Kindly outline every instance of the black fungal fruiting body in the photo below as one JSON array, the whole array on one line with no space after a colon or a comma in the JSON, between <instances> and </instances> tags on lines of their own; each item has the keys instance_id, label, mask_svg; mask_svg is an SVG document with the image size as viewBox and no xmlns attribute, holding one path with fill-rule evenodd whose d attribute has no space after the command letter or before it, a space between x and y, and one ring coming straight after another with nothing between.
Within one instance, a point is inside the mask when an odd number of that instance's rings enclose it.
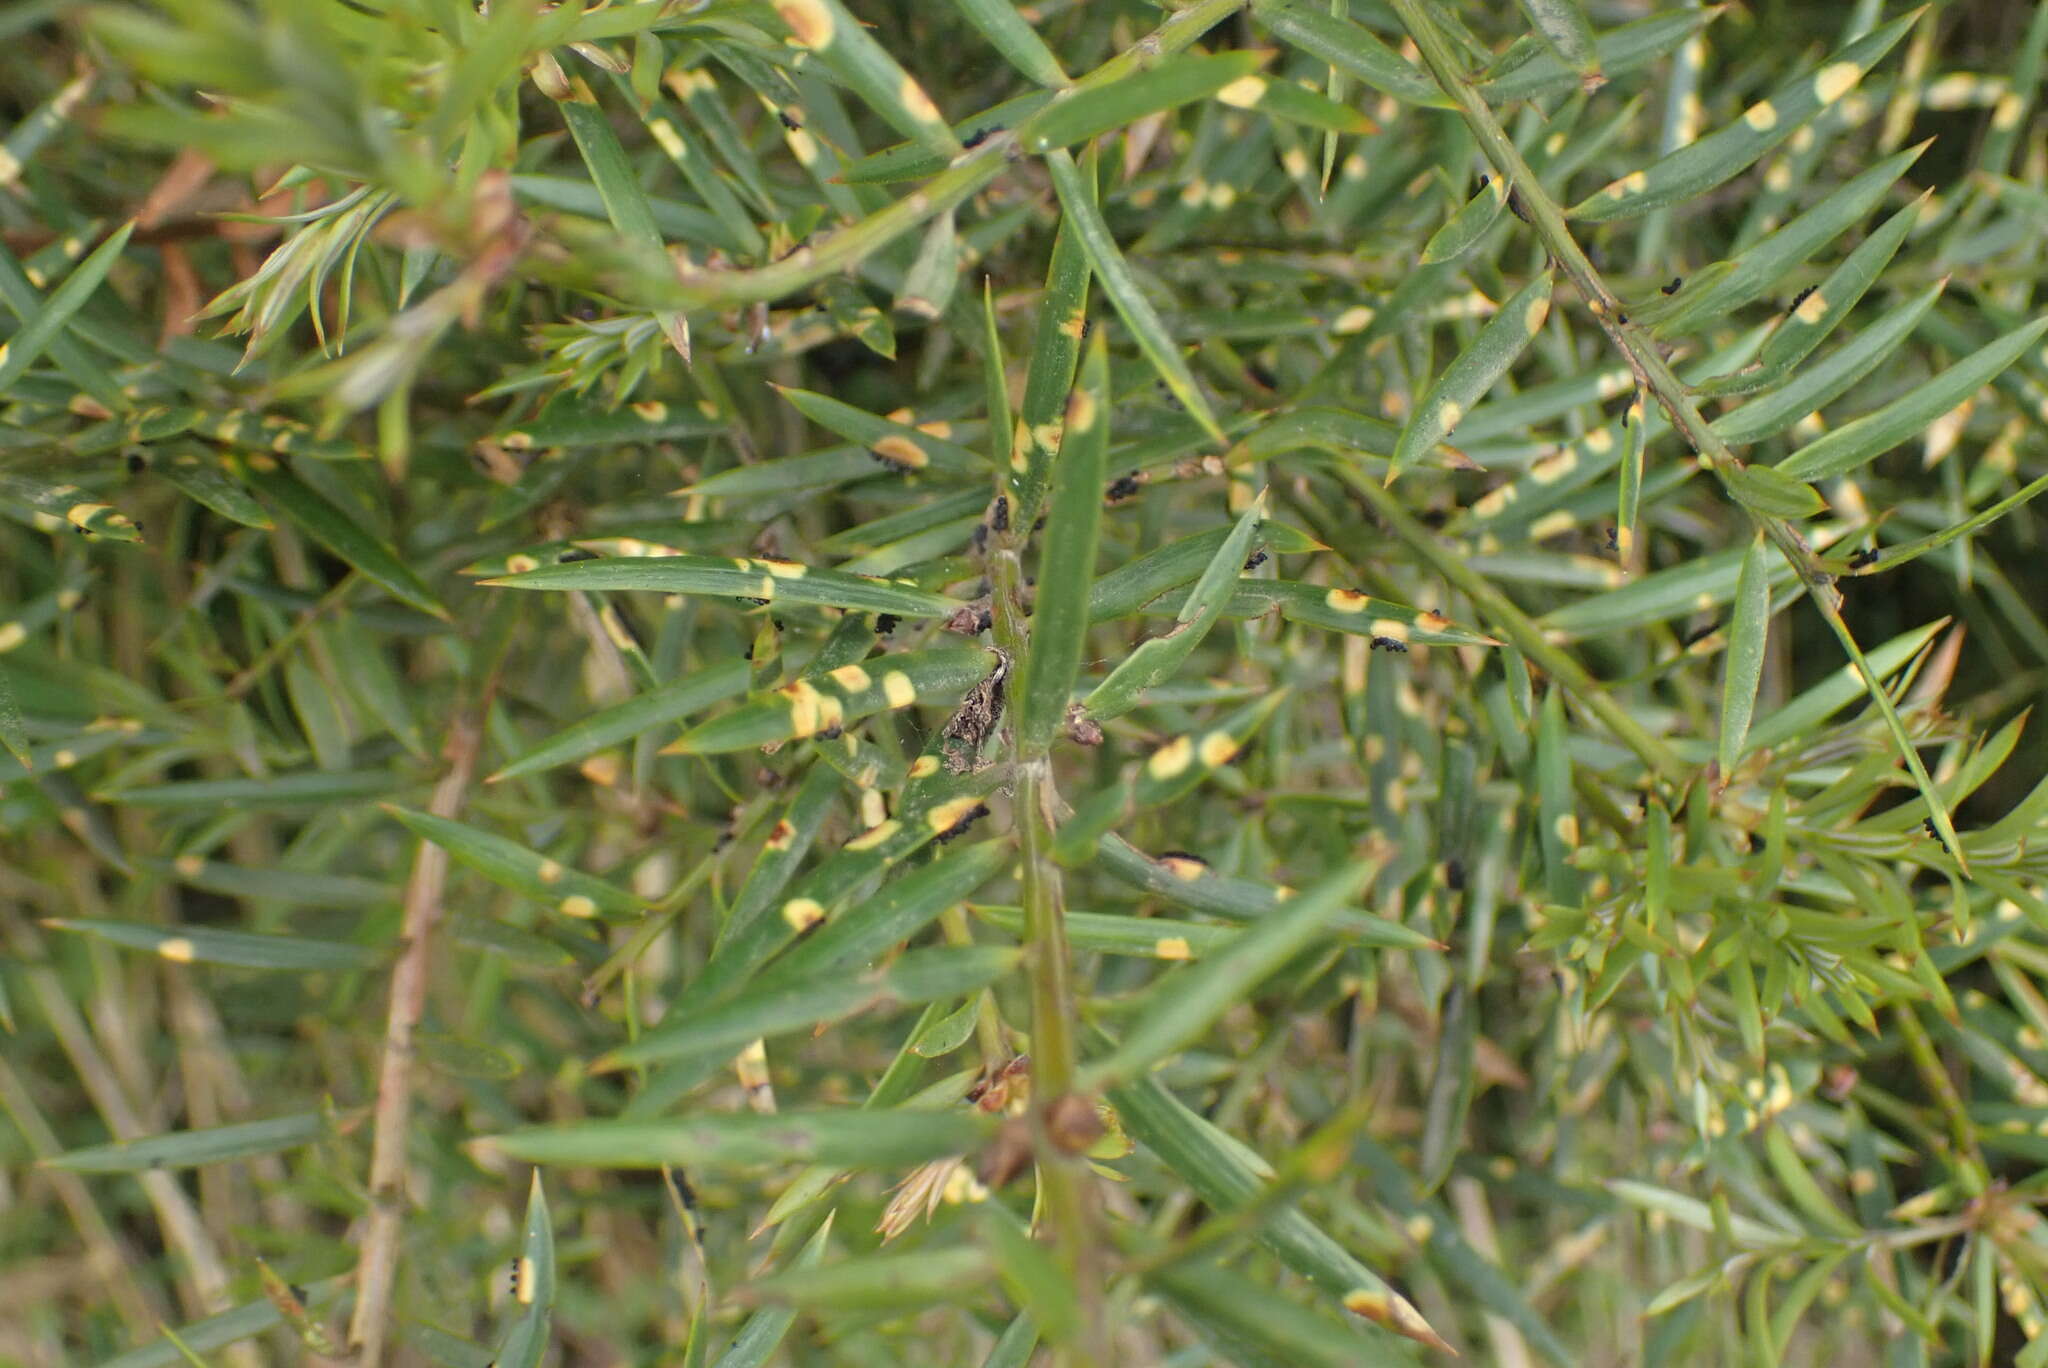
<instances>
[{"instance_id":1,"label":"black fungal fruiting body","mask_svg":"<svg viewBox=\"0 0 2048 1368\"><path fill-rule=\"evenodd\" d=\"M1243 569L1249 571L1266 562L1269 557L1265 551L1261 550L1255 552L1244 564Z\"/></svg>"},{"instance_id":2,"label":"black fungal fruiting body","mask_svg":"<svg viewBox=\"0 0 2048 1368\"><path fill-rule=\"evenodd\" d=\"M1716 622L1710 622L1688 633L1682 640L1681 644L1688 647L1704 639L1717 630L1720 625Z\"/></svg>"},{"instance_id":3,"label":"black fungal fruiting body","mask_svg":"<svg viewBox=\"0 0 2048 1368\"><path fill-rule=\"evenodd\" d=\"M998 495L994 502L989 521L991 531L1000 532L1008 531L1010 524L1010 504L1007 496Z\"/></svg>"},{"instance_id":4,"label":"black fungal fruiting body","mask_svg":"<svg viewBox=\"0 0 2048 1368\"><path fill-rule=\"evenodd\" d=\"M935 844L945 844L964 834L979 820L989 815L990 810L985 803L977 803L949 828L933 837Z\"/></svg>"},{"instance_id":5,"label":"black fungal fruiting body","mask_svg":"<svg viewBox=\"0 0 2048 1368\"><path fill-rule=\"evenodd\" d=\"M1005 126L1001 124L994 124L971 133L963 142L963 147L971 149L980 145L989 137L996 133L1004 131Z\"/></svg>"},{"instance_id":6,"label":"black fungal fruiting body","mask_svg":"<svg viewBox=\"0 0 2048 1368\"><path fill-rule=\"evenodd\" d=\"M1788 312L1795 312L1814 292L1816 287L1810 286L1801 290L1796 294L1788 307Z\"/></svg>"},{"instance_id":7,"label":"black fungal fruiting body","mask_svg":"<svg viewBox=\"0 0 2048 1368\"><path fill-rule=\"evenodd\" d=\"M1409 653L1409 645L1392 637L1376 635L1370 638L1369 646L1372 651L1387 651L1395 653Z\"/></svg>"},{"instance_id":8,"label":"black fungal fruiting body","mask_svg":"<svg viewBox=\"0 0 2048 1368\"><path fill-rule=\"evenodd\" d=\"M1119 477L1109 485L1106 494L1107 500L1116 501L1135 496L1140 491L1141 485L1137 472L1133 471L1129 474Z\"/></svg>"},{"instance_id":9,"label":"black fungal fruiting body","mask_svg":"<svg viewBox=\"0 0 2048 1368\"><path fill-rule=\"evenodd\" d=\"M1848 563L1852 569L1861 569L1877 563L1881 555L1879 549L1872 547L1866 547L1858 550L1850 556Z\"/></svg>"},{"instance_id":10,"label":"black fungal fruiting body","mask_svg":"<svg viewBox=\"0 0 2048 1368\"><path fill-rule=\"evenodd\" d=\"M1683 277L1675 276L1669 283L1661 287L1661 291L1666 297L1674 294L1682 287Z\"/></svg>"},{"instance_id":11,"label":"black fungal fruiting body","mask_svg":"<svg viewBox=\"0 0 2048 1368\"><path fill-rule=\"evenodd\" d=\"M900 618L896 614L882 613L876 616L874 622L874 631L877 636L889 636L900 623Z\"/></svg>"}]
</instances>

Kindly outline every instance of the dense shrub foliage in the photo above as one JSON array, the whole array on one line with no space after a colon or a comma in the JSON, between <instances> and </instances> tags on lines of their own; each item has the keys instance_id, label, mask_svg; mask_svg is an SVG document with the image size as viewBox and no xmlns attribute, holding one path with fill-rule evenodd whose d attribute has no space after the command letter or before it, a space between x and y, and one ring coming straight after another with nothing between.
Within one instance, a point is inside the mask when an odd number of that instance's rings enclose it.
<instances>
[{"instance_id":1,"label":"dense shrub foliage","mask_svg":"<svg viewBox=\"0 0 2048 1368\"><path fill-rule=\"evenodd\" d=\"M1243 1364L2048 1364L2048 1139L2048 753L2026 711L2048 676L2038 494L2048 487L2046 4L1459 4L1443 0L564 0L26 0L0 27L0 1364Z\"/></svg>"}]
</instances>

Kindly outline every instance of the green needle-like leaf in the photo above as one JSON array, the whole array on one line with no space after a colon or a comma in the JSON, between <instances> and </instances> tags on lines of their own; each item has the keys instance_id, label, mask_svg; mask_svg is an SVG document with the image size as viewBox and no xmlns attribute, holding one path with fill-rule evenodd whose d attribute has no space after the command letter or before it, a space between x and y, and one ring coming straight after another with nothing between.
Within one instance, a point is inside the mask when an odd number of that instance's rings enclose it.
<instances>
[{"instance_id":1,"label":"green needle-like leaf","mask_svg":"<svg viewBox=\"0 0 2048 1368\"><path fill-rule=\"evenodd\" d=\"M43 354L104 281L125 248L135 225L132 221L121 226L79 263L34 313L24 316L21 327L0 346L0 396L8 393L20 378Z\"/></svg>"},{"instance_id":2,"label":"green needle-like leaf","mask_svg":"<svg viewBox=\"0 0 2048 1368\"><path fill-rule=\"evenodd\" d=\"M1603 80L1592 27L1579 0L1521 0L1521 5L1542 38L1570 68L1584 80L1595 82Z\"/></svg>"},{"instance_id":3,"label":"green needle-like leaf","mask_svg":"<svg viewBox=\"0 0 2048 1368\"><path fill-rule=\"evenodd\" d=\"M1162 985L1156 1001L1135 1019L1111 1054L1086 1065L1083 1076L1087 1086L1107 1088L1140 1076L1153 1064L1197 1039L1221 1013L1331 926L1372 870L1369 866L1352 866L1293 897L1222 950Z\"/></svg>"},{"instance_id":4,"label":"green needle-like leaf","mask_svg":"<svg viewBox=\"0 0 2048 1368\"><path fill-rule=\"evenodd\" d=\"M1020 952L996 947L911 951L886 968L836 976L827 980L769 978L714 1007L687 1013L598 1058L592 1067L602 1070L640 1066L676 1056L734 1052L750 1041L837 1020L865 1010L896 1005L915 1005L979 990L1016 967Z\"/></svg>"},{"instance_id":5,"label":"green needle-like leaf","mask_svg":"<svg viewBox=\"0 0 2048 1368\"><path fill-rule=\"evenodd\" d=\"M962 146L925 90L838 0L775 0L775 8L788 28L794 44L813 53L891 127L946 159L959 155Z\"/></svg>"},{"instance_id":6,"label":"green needle-like leaf","mask_svg":"<svg viewBox=\"0 0 2048 1368\"><path fill-rule=\"evenodd\" d=\"M880 657L866 664L851 664L797 680L693 728L665 749L664 753L705 755L732 752L815 736L829 740L850 725L881 712L923 704L951 702L987 676L997 663L993 652L960 647Z\"/></svg>"},{"instance_id":7,"label":"green needle-like leaf","mask_svg":"<svg viewBox=\"0 0 2048 1368\"><path fill-rule=\"evenodd\" d=\"M471 1143L510 1159L532 1163L627 1169L672 1166L738 1171L794 1161L858 1167L910 1164L973 1151L992 1128L990 1119L971 1112L837 1110L768 1115L702 1113L653 1121L589 1120L532 1128L480 1139Z\"/></svg>"},{"instance_id":8,"label":"green needle-like leaf","mask_svg":"<svg viewBox=\"0 0 2048 1368\"><path fill-rule=\"evenodd\" d=\"M1552 277L1548 270L1511 296L1419 400L1394 449L1388 475L1389 482L1457 428L1460 421L1508 370L1541 329L1549 311Z\"/></svg>"},{"instance_id":9,"label":"green needle-like leaf","mask_svg":"<svg viewBox=\"0 0 2048 1368\"><path fill-rule=\"evenodd\" d=\"M240 459L236 464L240 476L281 512L287 522L407 605L446 621L450 615L426 584L396 551L347 513L300 480L292 471L269 457L258 454Z\"/></svg>"},{"instance_id":10,"label":"green needle-like leaf","mask_svg":"<svg viewBox=\"0 0 2048 1368\"><path fill-rule=\"evenodd\" d=\"M445 849L453 858L497 883L545 903L567 916L582 919L595 917L622 918L638 915L644 908L644 901L602 880L573 869L507 838L446 818L387 804L383 810L414 834Z\"/></svg>"},{"instance_id":11,"label":"green needle-like leaf","mask_svg":"<svg viewBox=\"0 0 2048 1368\"><path fill-rule=\"evenodd\" d=\"M952 0L961 15L981 33L997 51L1021 73L1039 84L1057 88L1071 83L1057 58L1009 0Z\"/></svg>"},{"instance_id":12,"label":"green needle-like leaf","mask_svg":"<svg viewBox=\"0 0 2048 1368\"><path fill-rule=\"evenodd\" d=\"M1926 428L2013 364L2048 331L2048 316L2007 333L1881 409L1845 424L1799 450L1776 466L1780 473L1808 481L1844 474L1857 469Z\"/></svg>"},{"instance_id":13,"label":"green needle-like leaf","mask_svg":"<svg viewBox=\"0 0 2048 1368\"><path fill-rule=\"evenodd\" d=\"M1140 704L1144 691L1174 675L1220 617L1238 580L1266 506L1262 493L1238 520L1180 607L1174 628L1165 635L1141 642L1081 703L1084 714L1099 721L1117 717Z\"/></svg>"},{"instance_id":14,"label":"green needle-like leaf","mask_svg":"<svg viewBox=\"0 0 2048 1368\"><path fill-rule=\"evenodd\" d=\"M106 942L148 952L174 964L205 963L253 969L296 972L363 970L375 966L385 957L369 947L297 936L269 935L193 926L156 926L100 919L52 919L44 924L54 929L78 932Z\"/></svg>"},{"instance_id":15,"label":"green needle-like leaf","mask_svg":"<svg viewBox=\"0 0 2048 1368\"><path fill-rule=\"evenodd\" d=\"M1264 80L1254 75L1271 54L1242 51L1211 55L1180 55L1117 80L1066 93L1031 120L1025 142L1028 151L1043 153L1091 138L1176 106L1223 93L1223 98L1251 100L1253 88L1263 91ZM1245 81L1243 97L1231 97L1227 88Z\"/></svg>"},{"instance_id":16,"label":"green needle-like leaf","mask_svg":"<svg viewBox=\"0 0 2048 1368\"><path fill-rule=\"evenodd\" d=\"M1737 583L1724 666L1717 758L1724 784L1734 773L1737 761L1743 754L1764 665L1769 627L1771 599L1768 566L1774 553L1758 535L1745 552Z\"/></svg>"},{"instance_id":17,"label":"green needle-like leaf","mask_svg":"<svg viewBox=\"0 0 2048 1368\"><path fill-rule=\"evenodd\" d=\"M959 602L903 582L856 576L788 561L741 557L726 559L698 556L670 556L647 558L612 558L555 565L482 581L485 586L543 590L624 591L703 595L824 606L910 617L946 616L960 608Z\"/></svg>"},{"instance_id":18,"label":"green needle-like leaf","mask_svg":"<svg viewBox=\"0 0 2048 1368\"><path fill-rule=\"evenodd\" d=\"M1649 167L1621 177L1568 211L1577 220L1604 221L1637 217L1661 207L1680 204L1736 176L1818 114L1848 95L1879 60L1905 35L1919 17L1917 12L1898 18L1845 46L1816 69L1779 88L1771 97L1751 105L1740 119L1675 151Z\"/></svg>"},{"instance_id":19,"label":"green needle-like leaf","mask_svg":"<svg viewBox=\"0 0 2048 1368\"><path fill-rule=\"evenodd\" d=\"M317 1111L201 1130L181 1131L73 1150L42 1160L43 1166L81 1172L108 1173L135 1173L158 1169L197 1167L286 1151L313 1143L328 1132L327 1118Z\"/></svg>"},{"instance_id":20,"label":"green needle-like leaf","mask_svg":"<svg viewBox=\"0 0 2048 1368\"><path fill-rule=\"evenodd\" d=\"M1805 213L1734 258L1696 273L1666 307L1660 299L1638 309L1638 316L1662 337L1698 328L1761 296L1797 265L1865 217L1929 145L1922 143L1885 159L1847 182Z\"/></svg>"},{"instance_id":21,"label":"green needle-like leaf","mask_svg":"<svg viewBox=\"0 0 2048 1368\"><path fill-rule=\"evenodd\" d=\"M537 1368L550 1347L552 1313L557 1291L557 1265L552 1223L538 1170L531 1175L522 1246L513 1272L513 1300L519 1311L493 1362L501 1368Z\"/></svg>"},{"instance_id":22,"label":"green needle-like leaf","mask_svg":"<svg viewBox=\"0 0 2048 1368\"><path fill-rule=\"evenodd\" d=\"M1064 720L1083 652L1088 618L1088 600L1097 556L1106 458L1110 434L1110 400L1106 344L1099 335L1092 343L1068 404L1064 435L1053 474L1042 559L1043 571L1036 592L1029 649L1017 668L1013 705L1018 745L1028 753L1042 753Z\"/></svg>"},{"instance_id":23,"label":"green needle-like leaf","mask_svg":"<svg viewBox=\"0 0 2048 1368\"><path fill-rule=\"evenodd\" d=\"M1786 430L1863 380L1911 336L1918 322L1940 297L1947 281L1935 281L1915 297L1896 306L1827 357L1798 371L1791 379L1713 421L1713 432L1732 445L1746 445Z\"/></svg>"},{"instance_id":24,"label":"green needle-like leaf","mask_svg":"<svg viewBox=\"0 0 2048 1368\"><path fill-rule=\"evenodd\" d=\"M1091 268L1139 347L1184 408L1219 445L1227 441L1205 396L1201 393L1170 332L1138 284L1087 189L1080 170L1063 150L1054 150L1046 159L1061 205L1064 221L1073 225L1078 242Z\"/></svg>"}]
</instances>

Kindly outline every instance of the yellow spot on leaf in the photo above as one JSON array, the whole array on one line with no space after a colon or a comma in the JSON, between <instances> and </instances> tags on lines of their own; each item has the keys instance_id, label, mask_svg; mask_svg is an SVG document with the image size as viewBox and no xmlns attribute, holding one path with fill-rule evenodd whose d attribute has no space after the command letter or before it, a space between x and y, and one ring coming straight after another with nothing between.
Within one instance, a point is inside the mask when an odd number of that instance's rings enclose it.
<instances>
[{"instance_id":1,"label":"yellow spot on leaf","mask_svg":"<svg viewBox=\"0 0 2048 1368\"><path fill-rule=\"evenodd\" d=\"M849 664L830 671L830 677L849 693L860 692L871 687L872 681L867 671L857 664Z\"/></svg>"},{"instance_id":2,"label":"yellow spot on leaf","mask_svg":"<svg viewBox=\"0 0 2048 1368\"><path fill-rule=\"evenodd\" d=\"M28 635L26 628L19 621L11 621L0 625L0 654L10 651L21 645Z\"/></svg>"},{"instance_id":3,"label":"yellow spot on leaf","mask_svg":"<svg viewBox=\"0 0 2048 1368\"><path fill-rule=\"evenodd\" d=\"M873 444L872 449L877 455L891 464L910 469L922 469L929 465L929 456L921 446L909 438L899 434L890 434L882 437Z\"/></svg>"},{"instance_id":4,"label":"yellow spot on leaf","mask_svg":"<svg viewBox=\"0 0 2048 1368\"><path fill-rule=\"evenodd\" d=\"M846 842L844 848L850 851L864 851L872 849L887 841L901 830L901 823L893 819L889 819L874 825Z\"/></svg>"},{"instance_id":5,"label":"yellow spot on leaf","mask_svg":"<svg viewBox=\"0 0 2048 1368\"><path fill-rule=\"evenodd\" d=\"M1147 773L1155 780L1171 780L1187 770L1194 757L1194 748L1191 738L1182 735L1155 751L1149 758L1146 765Z\"/></svg>"},{"instance_id":6,"label":"yellow spot on leaf","mask_svg":"<svg viewBox=\"0 0 2048 1368\"><path fill-rule=\"evenodd\" d=\"M936 106L918 82L906 75L899 88L899 98L905 109L916 122L927 124L942 124L943 120Z\"/></svg>"},{"instance_id":7,"label":"yellow spot on leaf","mask_svg":"<svg viewBox=\"0 0 2048 1368\"><path fill-rule=\"evenodd\" d=\"M1207 866L1199 860L1173 855L1164 855L1157 861L1181 882L1194 882L1202 878L1207 872Z\"/></svg>"},{"instance_id":8,"label":"yellow spot on leaf","mask_svg":"<svg viewBox=\"0 0 2048 1368\"><path fill-rule=\"evenodd\" d=\"M564 871L562 866L552 859L542 860L536 871L537 878L544 884L553 884L559 881Z\"/></svg>"},{"instance_id":9,"label":"yellow spot on leaf","mask_svg":"<svg viewBox=\"0 0 2048 1368\"><path fill-rule=\"evenodd\" d=\"M813 50L823 49L833 41L835 23L834 16L822 0L776 0L775 9L790 29L796 43Z\"/></svg>"},{"instance_id":10,"label":"yellow spot on leaf","mask_svg":"<svg viewBox=\"0 0 2048 1368\"><path fill-rule=\"evenodd\" d=\"M1165 960L1186 960L1192 957L1191 947L1185 937L1165 937L1158 940L1154 947L1154 957Z\"/></svg>"},{"instance_id":11,"label":"yellow spot on leaf","mask_svg":"<svg viewBox=\"0 0 2048 1368\"><path fill-rule=\"evenodd\" d=\"M1325 597L1326 605L1333 610L1341 613L1354 614L1363 612L1369 601L1369 596L1354 590L1336 588L1330 590Z\"/></svg>"},{"instance_id":12,"label":"yellow spot on leaf","mask_svg":"<svg viewBox=\"0 0 2048 1368\"><path fill-rule=\"evenodd\" d=\"M938 771L940 762L936 756L927 754L918 757L909 768L908 776L913 779L921 779L930 777ZM885 679L885 690L888 683Z\"/></svg>"},{"instance_id":13,"label":"yellow spot on leaf","mask_svg":"<svg viewBox=\"0 0 2048 1368\"><path fill-rule=\"evenodd\" d=\"M1863 71L1854 63L1845 61L1831 64L1823 68L1814 78L1814 87L1817 98L1823 105L1831 104L1845 95L1859 83Z\"/></svg>"},{"instance_id":14,"label":"yellow spot on leaf","mask_svg":"<svg viewBox=\"0 0 2048 1368\"><path fill-rule=\"evenodd\" d=\"M903 671L891 671L884 675L882 685L885 699L890 709L907 707L916 701L917 695L913 681Z\"/></svg>"},{"instance_id":15,"label":"yellow spot on leaf","mask_svg":"<svg viewBox=\"0 0 2048 1368\"><path fill-rule=\"evenodd\" d=\"M559 905L559 910L563 915L578 919L588 919L594 917L598 910L596 903L588 895L575 894L563 899Z\"/></svg>"},{"instance_id":16,"label":"yellow spot on leaf","mask_svg":"<svg viewBox=\"0 0 2048 1368\"><path fill-rule=\"evenodd\" d=\"M1065 426L1067 430L1077 433L1085 433L1092 428L1098 417L1098 405L1094 394L1084 388L1077 388L1070 394L1066 408Z\"/></svg>"},{"instance_id":17,"label":"yellow spot on leaf","mask_svg":"<svg viewBox=\"0 0 2048 1368\"><path fill-rule=\"evenodd\" d=\"M665 420L668 415L668 409L665 403L651 400L635 403L631 406L634 413L645 422L654 423Z\"/></svg>"},{"instance_id":18,"label":"yellow spot on leaf","mask_svg":"<svg viewBox=\"0 0 2048 1368\"><path fill-rule=\"evenodd\" d=\"M1615 199L1623 199L1632 194L1642 193L1647 188L1647 175L1642 171L1636 171L1613 182L1607 189L1608 197Z\"/></svg>"},{"instance_id":19,"label":"yellow spot on leaf","mask_svg":"<svg viewBox=\"0 0 2048 1368\"><path fill-rule=\"evenodd\" d=\"M1555 819L1554 829L1559 840L1568 848L1576 848L1579 842L1579 831L1576 815L1572 813L1562 813Z\"/></svg>"},{"instance_id":20,"label":"yellow spot on leaf","mask_svg":"<svg viewBox=\"0 0 2048 1368\"><path fill-rule=\"evenodd\" d=\"M1372 322L1376 313L1370 306L1358 305L1345 310L1334 322L1332 332L1341 335L1351 335L1364 331Z\"/></svg>"},{"instance_id":21,"label":"yellow spot on leaf","mask_svg":"<svg viewBox=\"0 0 2048 1368\"><path fill-rule=\"evenodd\" d=\"M790 700L790 723L793 736L801 738L815 734L820 729L820 704L823 699L814 686L805 681L799 680L784 686L778 691Z\"/></svg>"},{"instance_id":22,"label":"yellow spot on leaf","mask_svg":"<svg viewBox=\"0 0 2048 1368\"><path fill-rule=\"evenodd\" d=\"M536 1296L534 1262L529 1256L520 1256L517 1261L512 1281L516 1291L517 1300L523 1305L531 1304Z\"/></svg>"},{"instance_id":23,"label":"yellow spot on leaf","mask_svg":"<svg viewBox=\"0 0 2048 1368\"><path fill-rule=\"evenodd\" d=\"M1526 308L1525 325L1527 331L1532 337L1538 333L1547 317L1551 303L1548 297L1539 296L1530 300Z\"/></svg>"},{"instance_id":24,"label":"yellow spot on leaf","mask_svg":"<svg viewBox=\"0 0 2048 1368\"><path fill-rule=\"evenodd\" d=\"M1448 433L1454 430L1464 415L1463 407L1454 400L1446 399L1440 402L1437 410L1438 418L1444 432Z\"/></svg>"},{"instance_id":25,"label":"yellow spot on leaf","mask_svg":"<svg viewBox=\"0 0 2048 1368\"><path fill-rule=\"evenodd\" d=\"M1268 85L1266 78L1256 75L1248 74L1231 82L1218 91L1216 97L1220 102L1234 107L1248 109L1257 105L1265 93Z\"/></svg>"},{"instance_id":26,"label":"yellow spot on leaf","mask_svg":"<svg viewBox=\"0 0 2048 1368\"><path fill-rule=\"evenodd\" d=\"M1199 749L1199 758L1205 767L1213 769L1229 763L1239 749L1238 741L1226 731L1219 730L1208 733L1203 739Z\"/></svg>"},{"instance_id":27,"label":"yellow spot on leaf","mask_svg":"<svg viewBox=\"0 0 2048 1368\"><path fill-rule=\"evenodd\" d=\"M971 794L958 797L939 804L927 811L924 818L930 830L935 833L945 833L958 825L981 801L980 797Z\"/></svg>"},{"instance_id":28,"label":"yellow spot on leaf","mask_svg":"<svg viewBox=\"0 0 2048 1368\"><path fill-rule=\"evenodd\" d=\"M825 919L825 909L818 901L808 898L794 898L782 907L782 915L786 923L800 933L809 929Z\"/></svg>"},{"instance_id":29,"label":"yellow spot on leaf","mask_svg":"<svg viewBox=\"0 0 2048 1368\"><path fill-rule=\"evenodd\" d=\"M1746 124L1757 131L1766 132L1774 128L1779 121L1777 112L1769 101L1762 101L1750 106L1743 115L1743 119Z\"/></svg>"},{"instance_id":30,"label":"yellow spot on leaf","mask_svg":"<svg viewBox=\"0 0 2048 1368\"><path fill-rule=\"evenodd\" d=\"M1579 459L1577 451L1567 447L1532 464L1528 473L1533 482L1542 485L1549 485L1566 476L1577 468ZM1610 436L1606 445L1611 448L1613 442ZM1601 430L1599 435L1605 435L1605 430Z\"/></svg>"},{"instance_id":31,"label":"yellow spot on leaf","mask_svg":"<svg viewBox=\"0 0 2048 1368\"><path fill-rule=\"evenodd\" d=\"M1818 324L1828 310L1828 302L1823 292L1817 288L1803 300L1794 312L1799 321L1810 326Z\"/></svg>"},{"instance_id":32,"label":"yellow spot on leaf","mask_svg":"<svg viewBox=\"0 0 2048 1368\"><path fill-rule=\"evenodd\" d=\"M192 963L195 957L195 947L190 939L183 937L174 937L165 940L158 945L157 952L162 959L177 963Z\"/></svg>"}]
</instances>

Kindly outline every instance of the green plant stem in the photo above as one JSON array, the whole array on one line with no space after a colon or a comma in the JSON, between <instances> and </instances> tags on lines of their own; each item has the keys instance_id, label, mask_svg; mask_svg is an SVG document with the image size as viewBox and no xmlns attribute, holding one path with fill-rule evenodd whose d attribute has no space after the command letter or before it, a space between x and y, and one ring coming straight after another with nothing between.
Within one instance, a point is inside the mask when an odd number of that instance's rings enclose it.
<instances>
[{"instance_id":1,"label":"green plant stem","mask_svg":"<svg viewBox=\"0 0 2048 1368\"><path fill-rule=\"evenodd\" d=\"M1645 334L1627 321L1625 309L1573 238L1562 210L1528 166L1492 110L1464 76L1462 65L1424 0L1389 0L1444 92L1455 102L1464 120L1493 166L1515 189L1539 238L1588 304L1591 313L1630 366L1639 387L1653 396L1709 469L1727 485L1729 473L1743 464L1700 413L1690 393ZM1803 537L1784 519L1764 515L1734 500L1787 560L1838 641L1855 665L1929 808L1940 837L1966 874L1967 864L1946 807L1906 733L1904 725L1840 615L1840 594Z\"/></svg>"},{"instance_id":2,"label":"green plant stem","mask_svg":"<svg viewBox=\"0 0 2048 1368\"><path fill-rule=\"evenodd\" d=\"M1085 1164L1053 1144L1044 1121L1049 1107L1072 1092L1077 1068L1074 1004L1060 870L1052 857L1056 802L1047 747L1024 745L1014 725L1010 730L1014 775L1014 819L1019 841L1021 898L1025 923L1025 964L1030 996L1031 1109L1041 1207L1061 1269L1080 1296L1083 1328L1077 1343L1059 1361L1087 1365L1108 1364L1090 1177ZM1021 660L1028 645L1021 549L1029 524L991 537L989 560L992 594L993 636L1011 661Z\"/></svg>"},{"instance_id":3,"label":"green plant stem","mask_svg":"<svg viewBox=\"0 0 2048 1368\"><path fill-rule=\"evenodd\" d=\"M1558 681L1659 777L1674 783L1683 783L1687 768L1674 751L1632 717L1570 653L1545 639L1542 629L1501 591L1412 517L1389 489L1361 473L1339 466L1337 474L1344 484L1366 503L1415 554L1472 601L1487 624L1503 633L1524 655Z\"/></svg>"}]
</instances>

